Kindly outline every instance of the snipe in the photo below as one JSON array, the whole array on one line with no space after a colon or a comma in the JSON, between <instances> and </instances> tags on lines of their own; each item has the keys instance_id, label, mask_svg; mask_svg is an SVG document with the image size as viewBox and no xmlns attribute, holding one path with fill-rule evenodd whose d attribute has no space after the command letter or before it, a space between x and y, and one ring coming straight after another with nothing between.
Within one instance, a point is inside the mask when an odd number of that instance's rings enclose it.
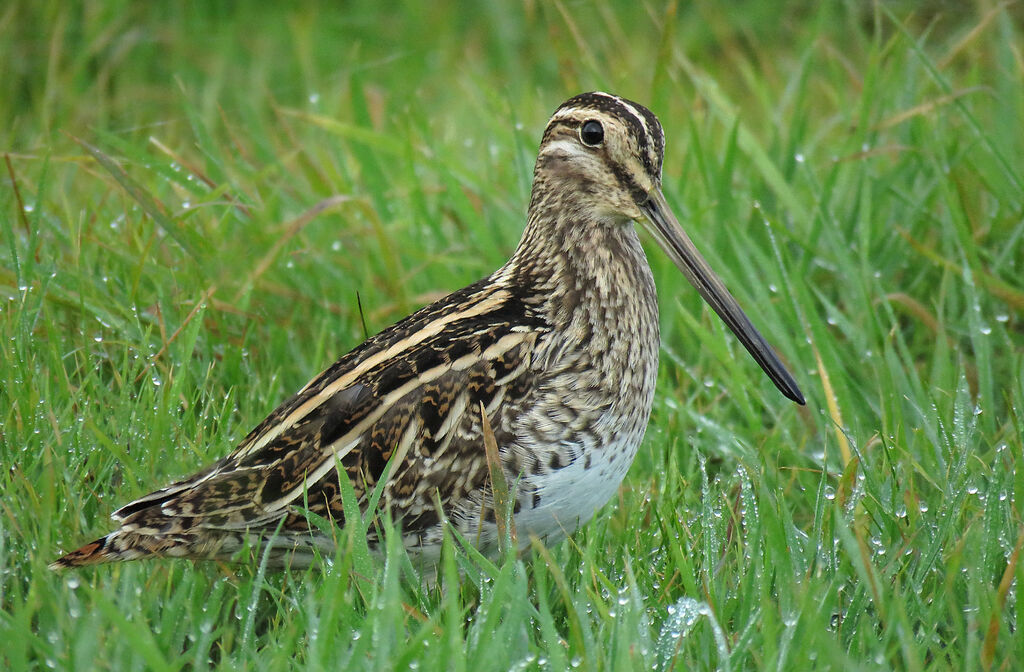
<instances>
[{"instance_id":1,"label":"snipe","mask_svg":"<svg viewBox=\"0 0 1024 672\"><path fill-rule=\"evenodd\" d=\"M306 564L318 549L333 548L331 537L310 524L307 510L343 526L344 518L337 466L341 465L363 507L390 460L392 464L382 500L401 529L405 546L429 560L437 555L446 521L486 551L497 545L498 526L484 441L483 412L495 439L519 539L558 540L584 524L614 493L632 462L645 431L653 400L659 349L658 311L653 278L632 221L641 221L787 398L804 403L798 386L681 229L660 190L664 137L659 120L643 106L599 91L575 96L557 108L542 137L525 232L511 259L492 275L410 315L350 351L267 417L230 454L200 472L143 497L114 512L119 529L53 562L53 569L162 556L228 560L242 548L263 548L275 564Z\"/></svg>"}]
</instances>

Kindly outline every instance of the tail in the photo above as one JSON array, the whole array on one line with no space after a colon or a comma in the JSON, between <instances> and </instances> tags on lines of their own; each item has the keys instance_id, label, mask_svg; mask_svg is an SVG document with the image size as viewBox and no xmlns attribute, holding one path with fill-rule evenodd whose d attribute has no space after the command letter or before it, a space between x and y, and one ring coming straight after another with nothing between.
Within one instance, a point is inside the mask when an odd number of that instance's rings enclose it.
<instances>
[{"instance_id":1,"label":"tail","mask_svg":"<svg viewBox=\"0 0 1024 672\"><path fill-rule=\"evenodd\" d=\"M127 561L159 557L186 557L196 555L196 539L179 535L155 535L126 530L122 528L62 556L48 565L50 570L56 571L106 563Z\"/></svg>"},{"instance_id":2,"label":"tail","mask_svg":"<svg viewBox=\"0 0 1024 672\"><path fill-rule=\"evenodd\" d=\"M115 532L98 539L58 558L48 566L50 570L56 571L128 559L113 548L113 538L119 533Z\"/></svg>"},{"instance_id":3,"label":"tail","mask_svg":"<svg viewBox=\"0 0 1024 672\"><path fill-rule=\"evenodd\" d=\"M219 531L216 535L197 533L158 533L130 525L116 530L59 558L48 565L50 570L57 571L107 563L159 558L188 558L196 560L241 561L245 556L239 558L239 552L248 550L255 557L267 553L268 566L300 568L310 565L314 557L313 546L318 547L322 553L334 548L333 542L326 541L318 542L314 537L289 535L275 536L252 535L247 537L244 533Z\"/></svg>"}]
</instances>

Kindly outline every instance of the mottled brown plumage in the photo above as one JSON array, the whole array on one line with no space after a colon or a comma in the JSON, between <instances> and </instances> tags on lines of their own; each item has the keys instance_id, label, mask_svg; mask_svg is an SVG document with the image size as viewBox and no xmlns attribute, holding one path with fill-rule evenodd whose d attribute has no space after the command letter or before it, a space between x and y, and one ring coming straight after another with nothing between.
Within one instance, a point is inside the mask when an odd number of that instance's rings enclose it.
<instances>
[{"instance_id":1,"label":"mottled brown plumage","mask_svg":"<svg viewBox=\"0 0 1024 672\"><path fill-rule=\"evenodd\" d=\"M274 564L306 564L315 548L333 549L333 538L310 524L306 511L345 525L337 465L351 484L365 514L369 495L392 462L382 502L400 527L406 547L430 561L436 556L446 521L486 551L495 548L498 535L480 412L485 409L511 493L514 523L523 544L533 535L553 542L584 524L618 487L642 439L652 404L660 346L654 281L632 222L643 221L683 272L736 333L784 394L802 404L798 387L679 228L659 191L664 135L655 116L640 105L602 92L572 97L553 114L541 141L526 229L513 257L494 274L414 313L355 348L283 404L247 436L231 454L193 476L134 501L112 514L120 528L52 563L57 568L159 556L230 560L242 547L265 548Z\"/></svg>"}]
</instances>

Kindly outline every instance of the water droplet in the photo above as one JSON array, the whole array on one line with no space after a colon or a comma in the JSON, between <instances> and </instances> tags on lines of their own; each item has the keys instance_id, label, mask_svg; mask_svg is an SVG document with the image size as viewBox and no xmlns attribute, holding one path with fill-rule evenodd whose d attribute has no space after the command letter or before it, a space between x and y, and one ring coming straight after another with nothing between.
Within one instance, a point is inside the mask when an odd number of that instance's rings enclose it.
<instances>
[{"instance_id":1,"label":"water droplet","mask_svg":"<svg viewBox=\"0 0 1024 672\"><path fill-rule=\"evenodd\" d=\"M794 157L795 161L798 163L804 163L805 159L804 155L801 153L796 153Z\"/></svg>"},{"instance_id":2,"label":"water droplet","mask_svg":"<svg viewBox=\"0 0 1024 672\"><path fill-rule=\"evenodd\" d=\"M310 104L317 105L320 99L320 95L317 91L309 94L308 99Z\"/></svg>"},{"instance_id":3,"label":"water droplet","mask_svg":"<svg viewBox=\"0 0 1024 672\"><path fill-rule=\"evenodd\" d=\"M660 669L667 669L675 658L680 646L679 640L687 636L702 617L706 618L711 629L717 648L720 663L728 660L729 652L725 635L709 605L687 597L682 597L673 605L668 607L669 615L663 625L657 642L658 656L660 660Z\"/></svg>"}]
</instances>

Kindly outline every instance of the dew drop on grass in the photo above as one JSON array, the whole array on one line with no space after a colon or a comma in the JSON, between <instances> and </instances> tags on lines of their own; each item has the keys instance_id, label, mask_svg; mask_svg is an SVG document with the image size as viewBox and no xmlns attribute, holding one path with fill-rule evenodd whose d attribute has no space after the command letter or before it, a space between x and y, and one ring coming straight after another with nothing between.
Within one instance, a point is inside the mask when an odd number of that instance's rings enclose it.
<instances>
[{"instance_id":1,"label":"dew drop on grass","mask_svg":"<svg viewBox=\"0 0 1024 672\"><path fill-rule=\"evenodd\" d=\"M667 608L668 616L662 626L657 643L658 670L679 669L675 664L675 658L682 644L681 640L687 637L702 617L707 618L718 650L719 669L728 670L729 652L724 633L709 605L688 597L683 597Z\"/></svg>"},{"instance_id":2,"label":"dew drop on grass","mask_svg":"<svg viewBox=\"0 0 1024 672\"><path fill-rule=\"evenodd\" d=\"M521 670L530 669L537 660L537 655L531 653L510 667L510 672L517 672Z\"/></svg>"}]
</instances>

